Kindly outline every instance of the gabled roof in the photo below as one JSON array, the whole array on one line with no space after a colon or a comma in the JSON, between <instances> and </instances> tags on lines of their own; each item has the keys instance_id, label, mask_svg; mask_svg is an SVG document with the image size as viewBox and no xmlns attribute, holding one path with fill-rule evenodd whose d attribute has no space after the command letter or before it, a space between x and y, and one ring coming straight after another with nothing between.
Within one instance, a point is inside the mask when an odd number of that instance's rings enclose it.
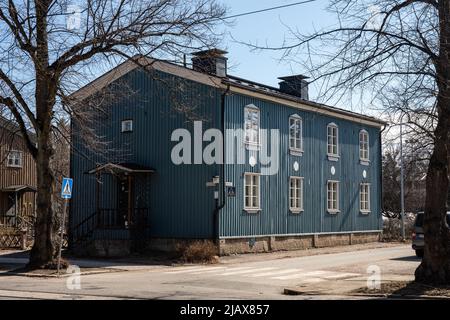
<instances>
[{"instance_id":1,"label":"gabled roof","mask_svg":"<svg viewBox=\"0 0 450 320\"><path fill-rule=\"evenodd\" d=\"M199 72L171 63L142 56L138 56L125 61L101 76L92 81L76 91L69 96L71 99L82 100L103 89L113 82L132 71L138 68L145 68L157 70L170 74L176 75L180 77L211 86L217 87L221 87L221 79L217 77Z\"/></svg>"},{"instance_id":2,"label":"gabled roof","mask_svg":"<svg viewBox=\"0 0 450 320\"><path fill-rule=\"evenodd\" d=\"M16 134L22 137L22 135L20 129L18 125L15 121L11 120L8 119L0 115L0 129L4 129L12 133L12 134ZM33 141L36 139L36 135L32 132L28 131L28 134L31 140Z\"/></svg>"},{"instance_id":3,"label":"gabled roof","mask_svg":"<svg viewBox=\"0 0 450 320\"><path fill-rule=\"evenodd\" d=\"M153 69L211 86L224 89L230 86L230 92L245 95L251 95L258 98L321 114L332 116L358 123L379 127L387 125L385 121L373 117L334 107L299 98L295 96L283 93L277 88L229 75L223 78L193 70L186 67L163 61L141 56L137 56L120 64L108 72L71 94L71 98L78 100L82 100L99 91L126 74L138 68L146 68Z\"/></svg>"}]
</instances>

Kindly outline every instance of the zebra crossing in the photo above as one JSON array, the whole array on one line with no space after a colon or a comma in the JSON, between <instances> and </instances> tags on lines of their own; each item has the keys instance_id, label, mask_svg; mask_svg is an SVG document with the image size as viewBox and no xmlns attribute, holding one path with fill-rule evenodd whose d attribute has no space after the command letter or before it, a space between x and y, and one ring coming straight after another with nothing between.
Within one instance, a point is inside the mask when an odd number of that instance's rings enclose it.
<instances>
[{"instance_id":1,"label":"zebra crossing","mask_svg":"<svg viewBox=\"0 0 450 320\"><path fill-rule=\"evenodd\" d=\"M288 281L295 280L300 282L311 283L332 280L339 280L361 276L361 274L355 273L342 272L325 270L306 270L299 268L267 267L247 266L243 267L225 266L191 266L187 267L177 267L172 270L165 271L164 274L171 275L193 275L197 276L201 275L206 277L210 276L233 277L233 278L238 277L258 279L269 279L283 281Z\"/></svg>"}]
</instances>

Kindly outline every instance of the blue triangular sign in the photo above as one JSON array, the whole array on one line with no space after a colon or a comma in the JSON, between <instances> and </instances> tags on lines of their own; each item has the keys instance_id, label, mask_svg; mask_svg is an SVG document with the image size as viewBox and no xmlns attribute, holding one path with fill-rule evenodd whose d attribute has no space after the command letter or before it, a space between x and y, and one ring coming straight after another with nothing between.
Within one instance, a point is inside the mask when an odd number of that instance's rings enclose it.
<instances>
[{"instance_id":1,"label":"blue triangular sign","mask_svg":"<svg viewBox=\"0 0 450 320\"><path fill-rule=\"evenodd\" d=\"M62 186L61 197L66 199L70 199L72 195L72 188L73 180L69 178L63 178Z\"/></svg>"}]
</instances>

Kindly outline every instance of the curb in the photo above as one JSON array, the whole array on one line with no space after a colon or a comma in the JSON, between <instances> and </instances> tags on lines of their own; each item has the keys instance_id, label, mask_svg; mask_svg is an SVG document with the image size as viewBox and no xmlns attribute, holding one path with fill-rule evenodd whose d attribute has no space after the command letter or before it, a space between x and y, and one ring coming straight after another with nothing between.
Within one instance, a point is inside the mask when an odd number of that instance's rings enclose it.
<instances>
[{"instance_id":1,"label":"curb","mask_svg":"<svg viewBox=\"0 0 450 320\"><path fill-rule=\"evenodd\" d=\"M290 288L286 288L282 291L284 295L290 295L294 296L299 295L337 295L363 297L369 297L391 299L415 299L438 300L450 300L450 297L446 296L440 296L418 295L406 295L382 293L376 294L352 293L346 292L348 293L326 293L326 291L302 291L298 289Z\"/></svg>"},{"instance_id":2,"label":"curb","mask_svg":"<svg viewBox=\"0 0 450 320\"><path fill-rule=\"evenodd\" d=\"M300 295L328 295L326 294L325 294L321 291L303 291L296 289L290 288L286 288L283 290L283 294L286 295L293 295L291 296ZM331 295L330 293L329 295Z\"/></svg>"},{"instance_id":3,"label":"curb","mask_svg":"<svg viewBox=\"0 0 450 320\"><path fill-rule=\"evenodd\" d=\"M5 273L5 274L14 276L18 276L32 278L66 278L74 275L72 273L68 274L63 271L60 275L54 274L32 273L23 273L12 270ZM113 269L105 268L104 270L90 271L83 271L78 275L82 276L87 275L101 274L119 272L124 272L128 270L117 269Z\"/></svg>"}]
</instances>

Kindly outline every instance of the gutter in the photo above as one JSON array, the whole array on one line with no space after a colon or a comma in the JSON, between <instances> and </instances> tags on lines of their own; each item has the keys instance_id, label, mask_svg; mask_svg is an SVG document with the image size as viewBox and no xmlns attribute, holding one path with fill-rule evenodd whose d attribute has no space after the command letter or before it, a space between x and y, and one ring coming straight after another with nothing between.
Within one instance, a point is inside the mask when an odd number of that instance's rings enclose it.
<instances>
[{"instance_id":1,"label":"gutter","mask_svg":"<svg viewBox=\"0 0 450 320\"><path fill-rule=\"evenodd\" d=\"M216 207L214 211L213 223L214 223L213 229L214 233L214 241L218 244L220 239L219 222L219 218L220 212L224 207L226 203L225 200L226 197L225 192L225 141L226 137L225 130L225 96L229 93L230 89L230 85L228 83L226 90L222 93L221 98L221 127L223 136L222 153L223 158L222 159L220 181L220 187L222 190L221 203L215 202L217 203Z\"/></svg>"},{"instance_id":2,"label":"gutter","mask_svg":"<svg viewBox=\"0 0 450 320\"><path fill-rule=\"evenodd\" d=\"M360 123L360 121L364 121L371 122L371 126L380 127L387 124L385 121L343 109L338 108L318 103L308 100L302 99L297 97L273 90L269 91L253 87L248 86L228 80L224 80L223 83L233 86L233 87L263 95L267 97L271 97L289 101L297 104L302 105L308 106L315 109L315 112L336 117L340 117L335 114L346 117L353 118L352 122Z\"/></svg>"},{"instance_id":3,"label":"gutter","mask_svg":"<svg viewBox=\"0 0 450 320\"><path fill-rule=\"evenodd\" d=\"M385 124L382 129L379 133L379 138L380 144L379 144L380 164L380 174L379 172L380 178L380 184L379 182L380 188L380 197L381 201L380 206L381 213L384 211L383 210L383 181L382 162L382 157L383 159L382 150L382 134L384 130L388 127L388 124ZM383 229L382 214L381 214L380 218L380 229Z\"/></svg>"}]
</instances>

